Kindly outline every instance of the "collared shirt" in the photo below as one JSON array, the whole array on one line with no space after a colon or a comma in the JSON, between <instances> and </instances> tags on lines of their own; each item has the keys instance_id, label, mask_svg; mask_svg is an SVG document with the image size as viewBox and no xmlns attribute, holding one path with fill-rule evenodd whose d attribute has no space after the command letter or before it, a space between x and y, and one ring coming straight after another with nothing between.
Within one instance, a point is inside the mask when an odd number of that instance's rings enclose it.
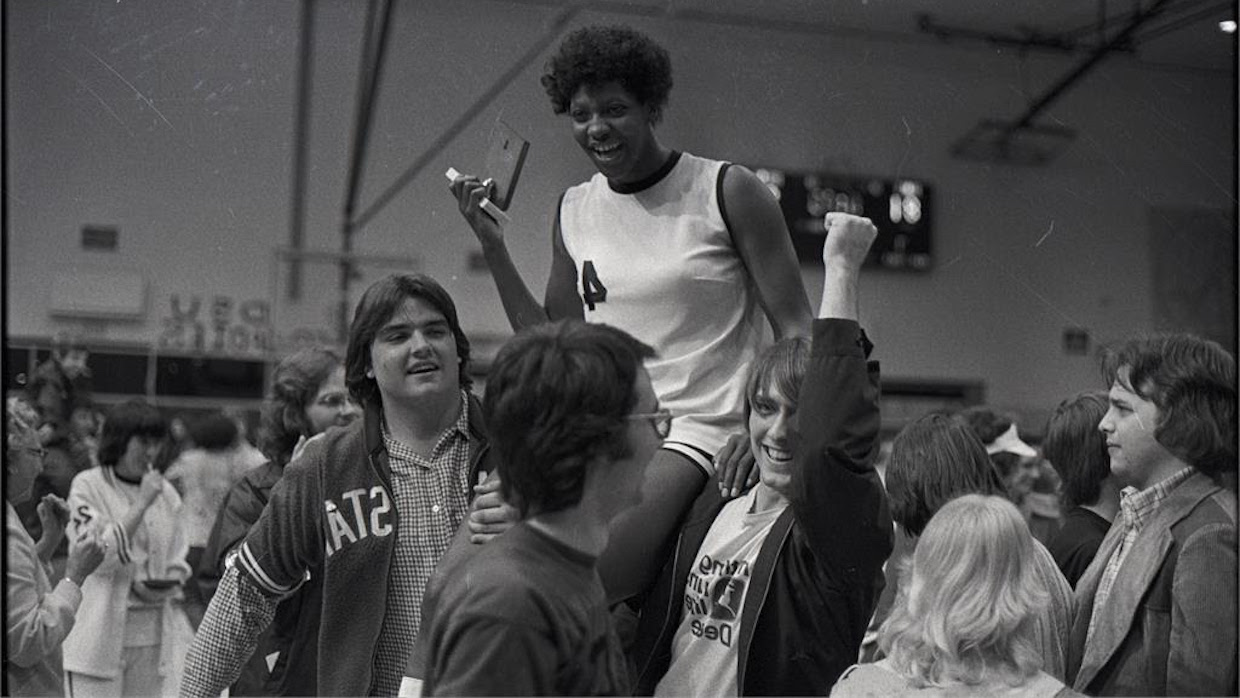
<instances>
[{"instance_id":1,"label":"collared shirt","mask_svg":"<svg viewBox=\"0 0 1240 698\"><path fill-rule=\"evenodd\" d=\"M396 695L420 626L423 595L429 578L467 512L469 490L469 460L468 397L462 390L460 415L456 422L441 434L428 456L421 455L392 437L384 422L383 441L388 455L395 506L400 516L389 580L386 608L375 656L373 692L378 695Z\"/></svg>"},{"instance_id":2,"label":"collared shirt","mask_svg":"<svg viewBox=\"0 0 1240 698\"><path fill-rule=\"evenodd\" d=\"M1196 470L1191 467L1186 467L1167 478L1143 490L1138 490L1134 487L1125 487L1120 494L1120 525L1125 526L1125 533L1119 545L1109 559L1098 586L1086 638L1087 647L1092 638L1100 613L1109 598L1112 587L1123 563L1145 524L1173 489L1193 475Z\"/></svg>"},{"instance_id":3,"label":"collared shirt","mask_svg":"<svg viewBox=\"0 0 1240 698\"><path fill-rule=\"evenodd\" d=\"M384 427L383 438L391 473L392 494L399 517L384 605L384 615L372 665L371 695L396 695L420 625L421 606L427 580L465 516L470 489L469 464L468 395L462 390L460 418L440 435L429 457L424 458L390 436ZM278 598L261 592L248 576L243 584L238 567L229 564L188 656L181 695L211 697L235 680L261 632L272 622Z\"/></svg>"}]
</instances>

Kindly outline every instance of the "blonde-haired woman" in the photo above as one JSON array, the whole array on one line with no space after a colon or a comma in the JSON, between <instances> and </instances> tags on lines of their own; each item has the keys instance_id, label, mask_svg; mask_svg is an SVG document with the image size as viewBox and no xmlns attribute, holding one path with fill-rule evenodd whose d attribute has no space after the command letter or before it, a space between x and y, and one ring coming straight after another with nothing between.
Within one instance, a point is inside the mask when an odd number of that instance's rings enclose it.
<instances>
[{"instance_id":1,"label":"blonde-haired woman","mask_svg":"<svg viewBox=\"0 0 1240 698\"><path fill-rule=\"evenodd\" d=\"M1034 621L1049 595L1032 572L1035 556L1033 539L1023 518L1014 505L998 496L966 495L946 503L928 523L915 550L892 612L880 630L879 643L887 658L877 663L852 666L834 687L831 696L914 696L953 695L1048 697L1060 698L1079 695L1040 669L1041 660L1033 638Z\"/></svg>"}]
</instances>

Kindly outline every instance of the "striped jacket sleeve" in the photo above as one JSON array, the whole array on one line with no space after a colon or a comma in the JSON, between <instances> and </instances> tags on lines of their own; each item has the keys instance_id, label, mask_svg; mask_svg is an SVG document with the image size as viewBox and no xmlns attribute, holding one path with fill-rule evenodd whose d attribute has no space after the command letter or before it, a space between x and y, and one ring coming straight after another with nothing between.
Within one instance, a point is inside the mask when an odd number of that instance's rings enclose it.
<instances>
[{"instance_id":1,"label":"striped jacket sleeve","mask_svg":"<svg viewBox=\"0 0 1240 698\"><path fill-rule=\"evenodd\" d=\"M132 561L134 553L130 538L121 522L112 518L107 512L121 510L126 504L111 492L103 479L102 470L95 469L84 472L74 479L69 495L70 520L67 529L67 537L72 547L81 529L94 528L100 532L102 542L107 544L103 561L97 571L109 574L119 568L126 566ZM117 500L109 502L109 498Z\"/></svg>"},{"instance_id":2,"label":"striped jacket sleeve","mask_svg":"<svg viewBox=\"0 0 1240 698\"><path fill-rule=\"evenodd\" d=\"M324 504L319 481L319 460L325 455L322 440L311 441L302 456L285 466L283 476L273 488L270 499L238 550L234 561L238 571L267 596L278 599L291 593L303 583L307 571L321 563L325 553L321 524Z\"/></svg>"}]
</instances>

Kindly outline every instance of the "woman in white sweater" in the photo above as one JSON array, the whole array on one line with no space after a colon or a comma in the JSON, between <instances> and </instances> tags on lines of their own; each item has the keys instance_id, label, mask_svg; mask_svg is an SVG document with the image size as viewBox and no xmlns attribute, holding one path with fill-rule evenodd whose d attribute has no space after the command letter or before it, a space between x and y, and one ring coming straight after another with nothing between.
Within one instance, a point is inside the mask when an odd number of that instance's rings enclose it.
<instances>
[{"instance_id":1,"label":"woman in white sweater","mask_svg":"<svg viewBox=\"0 0 1240 698\"><path fill-rule=\"evenodd\" d=\"M28 500L35 479L42 470L43 449L34 426L23 414L22 403L15 398L6 403L5 491L7 564L6 575L6 674L9 696L58 696L63 690L61 644L74 625L74 617L82 599L81 586L103 559L103 543L94 529L83 529L66 564L66 575L53 586L50 580L52 570L48 562L65 533L68 511L65 501L49 493L36 508L43 524L41 539L36 543L22 525L12 505Z\"/></svg>"},{"instance_id":2,"label":"woman in white sweater","mask_svg":"<svg viewBox=\"0 0 1240 698\"><path fill-rule=\"evenodd\" d=\"M185 558L188 548L178 493L153 466L167 432L167 423L157 409L137 399L114 408L107 416L100 443L99 466L75 476L69 495L71 535L84 527L96 527L108 547L103 563L82 587L83 601L76 626L64 643L67 696L164 695L176 690L184 656L193 634L180 603L182 583L191 575Z\"/></svg>"}]
</instances>

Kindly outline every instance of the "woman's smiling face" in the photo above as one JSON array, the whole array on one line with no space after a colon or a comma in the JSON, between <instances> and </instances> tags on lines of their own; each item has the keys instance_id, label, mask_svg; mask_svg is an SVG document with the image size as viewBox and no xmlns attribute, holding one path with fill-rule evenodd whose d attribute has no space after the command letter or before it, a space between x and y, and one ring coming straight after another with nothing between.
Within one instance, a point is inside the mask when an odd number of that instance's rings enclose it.
<instances>
[{"instance_id":1,"label":"woman's smiling face","mask_svg":"<svg viewBox=\"0 0 1240 698\"><path fill-rule=\"evenodd\" d=\"M598 170L610 181L627 184L637 182L654 173L663 163L653 131L654 118L650 109L617 82L609 82L599 86L582 85L570 100L568 114L571 120L574 138Z\"/></svg>"}]
</instances>

